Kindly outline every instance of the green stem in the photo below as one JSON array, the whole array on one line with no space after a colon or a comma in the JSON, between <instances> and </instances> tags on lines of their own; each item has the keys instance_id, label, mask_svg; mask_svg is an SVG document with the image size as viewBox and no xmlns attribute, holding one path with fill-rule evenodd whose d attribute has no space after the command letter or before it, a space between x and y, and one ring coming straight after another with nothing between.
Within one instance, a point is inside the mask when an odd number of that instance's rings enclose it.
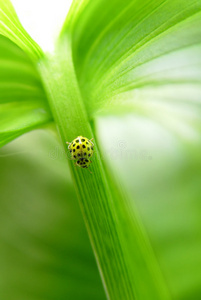
<instances>
[{"instance_id":1,"label":"green stem","mask_svg":"<svg viewBox=\"0 0 201 300\"><path fill-rule=\"evenodd\" d=\"M106 292L109 299L115 300L150 299L150 292L154 300L160 299L163 300L170 299L161 274L147 240L141 230L136 217L130 214L124 197L119 190L113 178L109 173L102 161L96 141L96 137L91 127L80 91L75 72L73 62L70 38L67 36L63 36L54 56L49 58L45 61L41 61L39 67L49 99L49 103L64 146L66 150L67 157L69 157L66 141L71 141L75 138L80 135L90 138L94 137L94 140L96 152L93 157L93 162L90 167L92 174L86 170L79 168L75 168L73 162L69 160L69 164L87 229L89 234ZM136 279L141 277L141 282ZM136 276L136 272L141 274Z\"/></svg>"}]
</instances>

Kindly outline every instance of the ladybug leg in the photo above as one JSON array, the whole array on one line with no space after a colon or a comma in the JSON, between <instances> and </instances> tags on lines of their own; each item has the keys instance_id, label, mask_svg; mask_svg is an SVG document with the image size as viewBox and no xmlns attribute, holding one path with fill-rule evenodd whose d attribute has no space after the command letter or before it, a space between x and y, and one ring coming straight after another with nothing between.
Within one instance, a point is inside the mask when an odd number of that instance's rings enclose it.
<instances>
[{"instance_id":1,"label":"ladybug leg","mask_svg":"<svg viewBox=\"0 0 201 300\"><path fill-rule=\"evenodd\" d=\"M92 175L92 172L87 168L87 169Z\"/></svg>"},{"instance_id":2,"label":"ladybug leg","mask_svg":"<svg viewBox=\"0 0 201 300\"><path fill-rule=\"evenodd\" d=\"M86 169L89 171L92 175L92 173L89 169L89 168ZM89 162L92 163L91 159Z\"/></svg>"},{"instance_id":3,"label":"ladybug leg","mask_svg":"<svg viewBox=\"0 0 201 300\"><path fill-rule=\"evenodd\" d=\"M65 143L69 145L68 148L69 149L70 149L70 145L73 143L67 142Z\"/></svg>"},{"instance_id":4,"label":"ladybug leg","mask_svg":"<svg viewBox=\"0 0 201 300\"><path fill-rule=\"evenodd\" d=\"M93 146L94 146L93 142L91 141L95 139L93 138L91 138L90 141Z\"/></svg>"}]
</instances>

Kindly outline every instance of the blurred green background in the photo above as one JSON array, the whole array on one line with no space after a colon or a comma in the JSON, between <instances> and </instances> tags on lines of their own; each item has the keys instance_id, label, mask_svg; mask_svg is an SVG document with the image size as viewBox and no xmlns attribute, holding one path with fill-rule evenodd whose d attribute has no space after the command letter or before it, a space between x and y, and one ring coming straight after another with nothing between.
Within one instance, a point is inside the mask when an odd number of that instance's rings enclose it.
<instances>
[{"instance_id":1,"label":"blurred green background","mask_svg":"<svg viewBox=\"0 0 201 300\"><path fill-rule=\"evenodd\" d=\"M201 158L200 154L201 144L201 138L194 139L193 135L184 136L176 134L176 130L171 131L152 119L139 115L135 116L131 114L126 117L120 118L107 117L99 119L98 130L102 140L101 146L107 145L109 152L103 147L105 153L108 158L107 163L112 165L114 172L121 178L121 182L130 194L131 205L137 209L147 232L156 257L159 263L165 279L170 291L172 299L198 300L201 299ZM109 132L108 128L113 128Z\"/></svg>"},{"instance_id":2,"label":"blurred green background","mask_svg":"<svg viewBox=\"0 0 201 300\"><path fill-rule=\"evenodd\" d=\"M80 210L68 169L67 161L55 136L48 131L41 130L32 132L19 138L0 150L0 299L10 300L83 299L105 299L104 293L100 278Z\"/></svg>"},{"instance_id":3,"label":"blurred green background","mask_svg":"<svg viewBox=\"0 0 201 300\"><path fill-rule=\"evenodd\" d=\"M0 295L2 299L10 300L81 299L105 299L103 288L79 207L68 169L68 165L63 151L54 131L50 129L31 132L17 139L0 150L0 188L1 192L0 205ZM192 142L180 140L158 124L139 116L130 115L126 117L103 117L98 119L97 128L102 150L102 158L115 173L121 185L126 188L131 200L131 204L137 209L150 239L153 249L171 293L172 299L201 300L201 203L200 199L201 189L201 162L199 148Z\"/></svg>"}]
</instances>

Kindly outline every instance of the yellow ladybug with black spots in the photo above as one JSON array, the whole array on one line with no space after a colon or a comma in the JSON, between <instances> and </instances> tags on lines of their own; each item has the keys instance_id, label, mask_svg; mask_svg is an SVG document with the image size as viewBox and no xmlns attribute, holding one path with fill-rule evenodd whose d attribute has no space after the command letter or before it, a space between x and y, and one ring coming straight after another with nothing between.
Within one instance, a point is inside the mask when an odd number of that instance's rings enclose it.
<instances>
[{"instance_id":1,"label":"yellow ladybug with black spots","mask_svg":"<svg viewBox=\"0 0 201 300\"><path fill-rule=\"evenodd\" d=\"M70 151L72 160L77 160L76 165L82 168L88 168L92 162L90 159L92 156L94 152L94 145L92 141L94 139L89 139L85 137L81 136L76 137L71 143L67 142L65 142L69 145L68 148Z\"/></svg>"}]
</instances>

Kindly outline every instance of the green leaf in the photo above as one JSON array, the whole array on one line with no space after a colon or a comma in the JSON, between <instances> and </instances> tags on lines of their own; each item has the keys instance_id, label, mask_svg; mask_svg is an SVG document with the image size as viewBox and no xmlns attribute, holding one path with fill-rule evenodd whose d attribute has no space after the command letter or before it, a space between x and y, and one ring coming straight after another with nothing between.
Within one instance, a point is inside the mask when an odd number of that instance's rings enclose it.
<instances>
[{"instance_id":1,"label":"green leaf","mask_svg":"<svg viewBox=\"0 0 201 300\"><path fill-rule=\"evenodd\" d=\"M42 51L38 45L29 35L25 30L21 24L11 3L9 0L0 0L0 34L1 34L8 38L15 43L26 53L30 56L33 61L37 61L42 55Z\"/></svg>"},{"instance_id":2,"label":"green leaf","mask_svg":"<svg viewBox=\"0 0 201 300\"><path fill-rule=\"evenodd\" d=\"M75 1L62 32L61 39L68 36L72 41L73 62L84 104L89 118L96 122L95 117L102 114L129 113L135 113L134 125L127 124L123 132L126 136L125 145L132 145L131 150L125 153L127 161L123 160L121 146L124 139L121 126L117 127L113 120L105 124L105 133L100 141L100 150L104 150L107 168L112 168L130 193L132 200L122 199L130 209L129 213L124 210L124 219L128 221L129 215L137 224L141 224L136 216L137 205L153 249L141 248L141 253L150 263L155 255L156 259L153 265L158 263L162 274L153 275L154 279L161 279L159 285L168 287L168 293L159 296L160 299L200 299L200 213L199 197L200 193L200 154L201 108L200 104L201 88L201 1L112 1ZM133 269L133 282L136 299L156 299L149 282L144 288L139 284L145 280L141 273L140 259L133 250L133 259L131 265ZM143 147L139 151L140 162L130 159L136 147ZM127 234L127 252L128 258L132 246ZM120 219L119 211L121 203L112 209ZM117 231L126 233L121 227L127 226L121 220ZM150 149L154 151L154 155L145 156ZM138 237L130 223L133 230L133 241ZM117 155L117 159L112 163L113 156ZM145 288L149 295L142 294ZM116 299L114 295L110 293L111 299ZM141 127L136 128L139 120ZM152 250L153 257L148 257ZM139 264L135 269L135 261ZM123 244L122 238L119 244Z\"/></svg>"},{"instance_id":3,"label":"green leaf","mask_svg":"<svg viewBox=\"0 0 201 300\"><path fill-rule=\"evenodd\" d=\"M44 131L35 131L13 142L0 150L0 188L1 192L0 209L0 263L1 267L0 278L1 285L0 298L8 300L50 300L67 299L84 300L105 299L104 291L101 282L93 254L80 211L65 157L62 152L61 146L52 135Z\"/></svg>"},{"instance_id":4,"label":"green leaf","mask_svg":"<svg viewBox=\"0 0 201 300\"><path fill-rule=\"evenodd\" d=\"M93 158L93 162L90 167L92 174L88 171L79 168L75 169L73 161L69 160L69 164L82 210L84 218L102 277L108 298L118 300L143 299L170 299L169 292L162 274L146 234L136 212L130 210L130 205L126 193L121 190L121 186L115 180L115 176L111 174L108 168L104 163L101 156L98 145L98 140L88 118L80 91L75 72L72 57L72 53L71 40L69 35L64 35L60 41L55 51L54 55L48 57L40 62L40 69L43 79L51 109L65 149L66 154L69 158L69 153L66 145L66 141L71 141L77 136L82 135L90 138L94 137L95 148L96 150Z\"/></svg>"},{"instance_id":5,"label":"green leaf","mask_svg":"<svg viewBox=\"0 0 201 300\"><path fill-rule=\"evenodd\" d=\"M35 67L25 53L9 40L1 35L0 37L0 147L17 137L35 128L41 127L52 120L46 100L46 96L43 89L39 75Z\"/></svg>"},{"instance_id":6,"label":"green leaf","mask_svg":"<svg viewBox=\"0 0 201 300\"><path fill-rule=\"evenodd\" d=\"M77 1L70 12L73 17L67 19L63 32L69 31L72 36L75 67L88 112L91 117L101 113L110 113L134 111L150 114L152 118L155 117L153 110L149 111L147 106L154 107L153 101L178 102L182 100L190 104L192 96L196 103L201 96L201 58L200 54L201 48L201 0L151 1L140 1L120 0L114 1L98 0L96 1ZM165 106L158 110L158 115L168 113Z\"/></svg>"}]
</instances>

